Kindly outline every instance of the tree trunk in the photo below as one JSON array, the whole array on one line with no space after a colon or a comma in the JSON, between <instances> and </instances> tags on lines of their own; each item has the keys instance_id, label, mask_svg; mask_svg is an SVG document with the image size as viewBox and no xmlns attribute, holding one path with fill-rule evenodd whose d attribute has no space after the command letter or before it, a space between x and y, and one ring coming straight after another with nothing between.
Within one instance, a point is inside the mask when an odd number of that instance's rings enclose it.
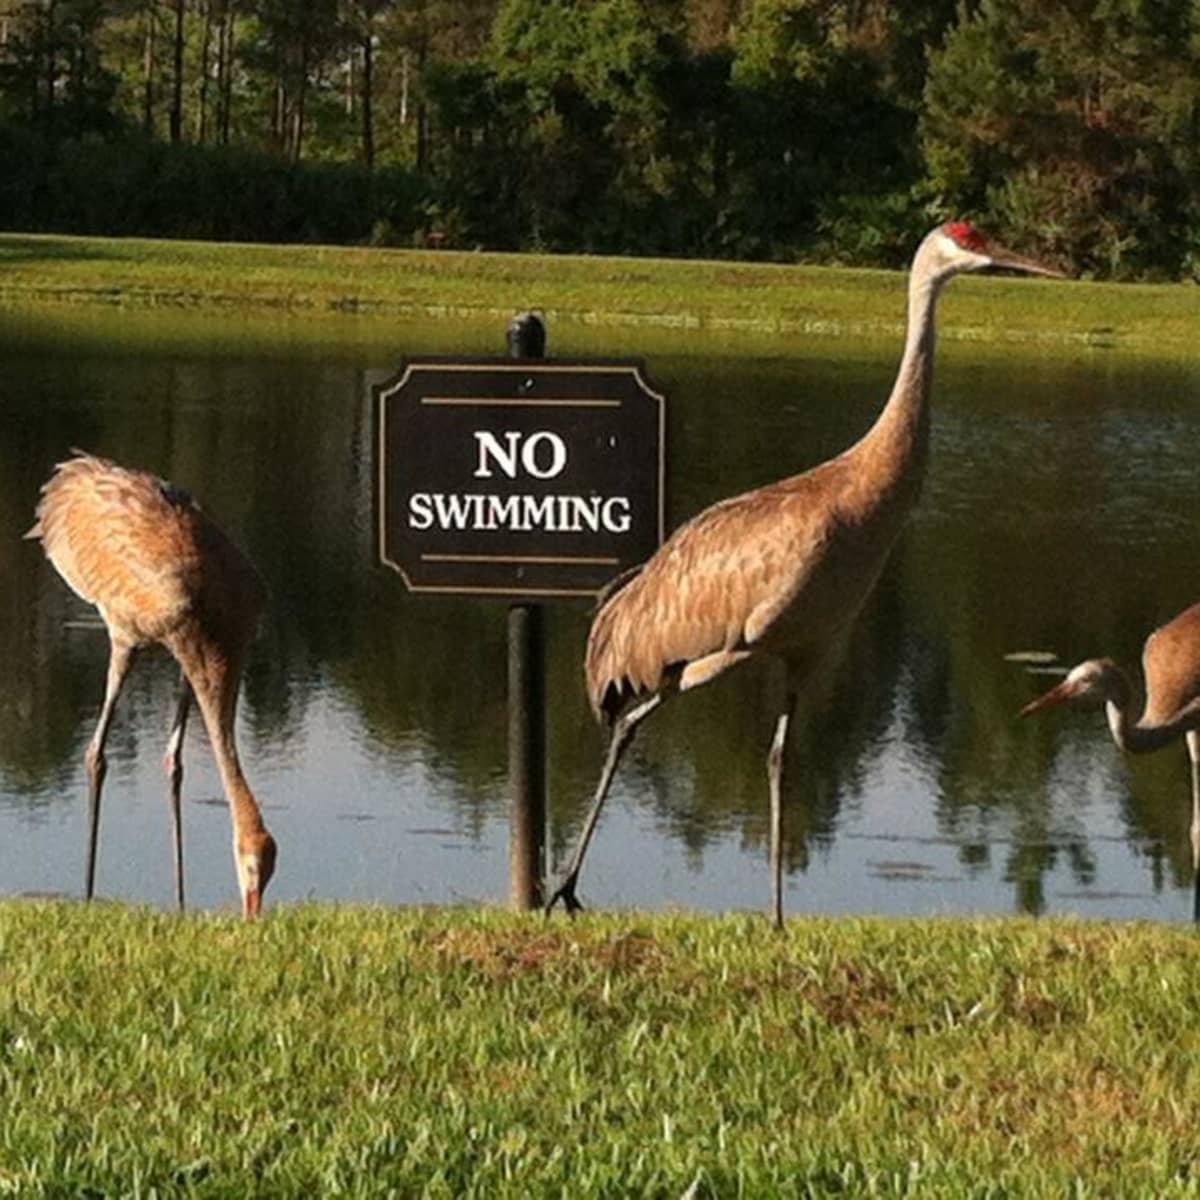
<instances>
[{"instance_id":1,"label":"tree trunk","mask_svg":"<svg viewBox=\"0 0 1200 1200\"><path fill-rule=\"evenodd\" d=\"M278 151L282 153L284 149L284 132L286 116L286 98L284 70L281 60L277 66L277 72L272 109L272 126L271 130L272 140Z\"/></svg>"},{"instance_id":2,"label":"tree trunk","mask_svg":"<svg viewBox=\"0 0 1200 1200\"><path fill-rule=\"evenodd\" d=\"M369 26L363 38L362 49L363 61L362 66L361 99L362 144L364 162L368 170L373 169L375 157L373 118L373 38Z\"/></svg>"},{"instance_id":3,"label":"tree trunk","mask_svg":"<svg viewBox=\"0 0 1200 1200\"><path fill-rule=\"evenodd\" d=\"M429 151L426 107L422 92L418 92L419 96L415 111L415 149L416 167L419 172L427 168ZM426 59L426 46L423 38L418 52L417 71L419 80L423 82Z\"/></svg>"},{"instance_id":4,"label":"tree trunk","mask_svg":"<svg viewBox=\"0 0 1200 1200\"><path fill-rule=\"evenodd\" d=\"M296 100L293 111L290 137L291 143L289 161L293 164L300 162L304 131L305 109L305 90L302 85L301 91Z\"/></svg>"},{"instance_id":5,"label":"tree trunk","mask_svg":"<svg viewBox=\"0 0 1200 1200\"><path fill-rule=\"evenodd\" d=\"M182 139L183 81L184 37L184 8L185 0L175 0L175 20L173 58L173 76L172 98L169 125L171 143L179 143Z\"/></svg>"},{"instance_id":6,"label":"tree trunk","mask_svg":"<svg viewBox=\"0 0 1200 1200\"><path fill-rule=\"evenodd\" d=\"M207 129L209 74L209 63L213 22L213 5L216 0L206 0L204 7L198 93L197 101L198 105L196 128L196 141L202 144L207 140Z\"/></svg>"},{"instance_id":7,"label":"tree trunk","mask_svg":"<svg viewBox=\"0 0 1200 1200\"><path fill-rule=\"evenodd\" d=\"M409 52L405 49L402 54L401 71L401 91L399 121L402 126L408 125L409 119Z\"/></svg>"},{"instance_id":8,"label":"tree trunk","mask_svg":"<svg viewBox=\"0 0 1200 1200\"><path fill-rule=\"evenodd\" d=\"M66 91L67 101L74 111L72 115L73 127L78 129L85 105L85 99L87 80L87 54L85 40L81 38L73 53L68 58L67 68L68 72Z\"/></svg>"},{"instance_id":9,"label":"tree trunk","mask_svg":"<svg viewBox=\"0 0 1200 1200\"><path fill-rule=\"evenodd\" d=\"M300 162L304 131L307 84L308 49L305 44L301 49L300 62L297 83L297 90L294 102L290 134L290 146L289 159L293 164Z\"/></svg>"},{"instance_id":10,"label":"tree trunk","mask_svg":"<svg viewBox=\"0 0 1200 1200\"><path fill-rule=\"evenodd\" d=\"M230 131L235 39L235 7L234 0L225 0L223 22L221 32L221 70L219 88L220 111L219 118L219 138L222 145L229 145Z\"/></svg>"},{"instance_id":11,"label":"tree trunk","mask_svg":"<svg viewBox=\"0 0 1200 1200\"><path fill-rule=\"evenodd\" d=\"M155 56L155 12L153 2L144 8L143 83L143 129L147 136L152 136L154 131L154 94L156 61Z\"/></svg>"},{"instance_id":12,"label":"tree trunk","mask_svg":"<svg viewBox=\"0 0 1200 1200\"><path fill-rule=\"evenodd\" d=\"M54 102L57 80L57 59L55 46L57 37L56 24L56 7L55 0L47 0L45 33L46 59L44 66L44 80L46 88L45 107L45 120L48 127L54 124Z\"/></svg>"}]
</instances>

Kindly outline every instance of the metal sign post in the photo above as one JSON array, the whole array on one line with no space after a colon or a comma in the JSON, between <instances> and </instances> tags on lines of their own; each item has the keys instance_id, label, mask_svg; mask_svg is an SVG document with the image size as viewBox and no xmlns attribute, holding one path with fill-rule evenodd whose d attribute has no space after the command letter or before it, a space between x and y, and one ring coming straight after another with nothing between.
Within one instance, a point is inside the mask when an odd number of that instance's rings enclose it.
<instances>
[{"instance_id":1,"label":"metal sign post","mask_svg":"<svg viewBox=\"0 0 1200 1200\"><path fill-rule=\"evenodd\" d=\"M508 608L508 741L509 827L509 904L517 912L540 908L544 901L546 802L545 771L545 659L544 612L540 603L518 603ZM514 359L543 359L545 348L545 326L537 315L527 312L514 317L507 330L509 356Z\"/></svg>"},{"instance_id":2,"label":"metal sign post","mask_svg":"<svg viewBox=\"0 0 1200 1200\"><path fill-rule=\"evenodd\" d=\"M409 591L493 597L509 601L509 783L512 800L510 844L510 898L514 908L531 908L540 902L545 815L544 616L539 604L552 597L591 597L618 573L647 559L662 541L665 514L664 453L665 398L648 384L641 361L628 359L544 360L545 331L540 318L528 313L515 317L508 329L509 357L425 357L406 360L394 378L373 388L376 446L375 505L379 560L400 573Z\"/></svg>"}]
</instances>

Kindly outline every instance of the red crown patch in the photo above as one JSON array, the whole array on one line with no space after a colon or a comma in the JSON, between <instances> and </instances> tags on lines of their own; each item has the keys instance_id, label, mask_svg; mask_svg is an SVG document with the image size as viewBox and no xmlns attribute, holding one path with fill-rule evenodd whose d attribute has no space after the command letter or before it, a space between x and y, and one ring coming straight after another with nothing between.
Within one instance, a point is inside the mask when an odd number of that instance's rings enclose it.
<instances>
[{"instance_id":1,"label":"red crown patch","mask_svg":"<svg viewBox=\"0 0 1200 1200\"><path fill-rule=\"evenodd\" d=\"M986 252L988 244L986 239L969 221L954 221L944 225L943 230L959 247L978 253Z\"/></svg>"}]
</instances>

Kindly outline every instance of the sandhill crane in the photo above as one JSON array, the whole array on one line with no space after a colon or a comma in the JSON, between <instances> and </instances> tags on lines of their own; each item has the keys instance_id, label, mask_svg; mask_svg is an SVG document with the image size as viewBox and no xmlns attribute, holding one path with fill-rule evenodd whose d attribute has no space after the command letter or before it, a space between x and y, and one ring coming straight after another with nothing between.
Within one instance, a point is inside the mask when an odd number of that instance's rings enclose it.
<instances>
[{"instance_id":1,"label":"sandhill crane","mask_svg":"<svg viewBox=\"0 0 1200 1200\"><path fill-rule=\"evenodd\" d=\"M546 906L547 913L559 899L570 913L581 907L576 896L578 874L615 769L636 727L668 697L706 683L753 656L772 655L786 666L786 697L768 754L770 867L774 924L782 926L782 771L797 693L822 663L832 660L879 575L903 521L917 498L927 458L935 303L942 286L957 273L994 267L1054 276L1062 273L993 245L968 222L956 221L934 229L918 246L909 276L906 341L891 395L871 429L851 448L810 470L713 505L679 528L644 566L616 579L601 600L589 633L585 662L586 687L595 716L611 726L609 747L598 786L572 858Z\"/></svg>"},{"instance_id":2,"label":"sandhill crane","mask_svg":"<svg viewBox=\"0 0 1200 1200\"><path fill-rule=\"evenodd\" d=\"M193 694L201 711L231 812L235 863L244 917L256 916L275 865L276 846L240 766L233 730L241 670L267 595L256 569L186 491L143 471L127 469L101 458L75 451L75 457L59 464L42 489L34 526L26 536L41 539L47 557L70 588L99 611L111 639L106 692L100 717L85 756L89 785L89 835L85 889L88 900L93 896L101 790L106 772L105 743L118 697L137 649L155 642L166 647L181 667L180 694L164 760L170 784L177 903L184 905L180 805L183 736Z\"/></svg>"},{"instance_id":3,"label":"sandhill crane","mask_svg":"<svg viewBox=\"0 0 1200 1200\"><path fill-rule=\"evenodd\" d=\"M1112 738L1119 748L1130 753L1146 753L1184 738L1191 764L1192 816L1190 831L1193 859L1193 917L1200 922L1200 603L1190 607L1151 633L1144 644L1142 661L1146 700L1139 716L1134 688L1125 672L1109 658L1087 660L1073 667L1062 682L1025 706L1020 712L1023 717L1062 703L1104 705Z\"/></svg>"}]
</instances>

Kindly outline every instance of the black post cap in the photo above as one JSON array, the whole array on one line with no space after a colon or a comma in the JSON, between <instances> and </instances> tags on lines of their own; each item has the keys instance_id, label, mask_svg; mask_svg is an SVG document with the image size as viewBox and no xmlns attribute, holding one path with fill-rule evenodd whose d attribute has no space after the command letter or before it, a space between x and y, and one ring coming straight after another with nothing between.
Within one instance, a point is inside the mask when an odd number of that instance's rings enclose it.
<instances>
[{"instance_id":1,"label":"black post cap","mask_svg":"<svg viewBox=\"0 0 1200 1200\"><path fill-rule=\"evenodd\" d=\"M509 356L515 358L541 358L545 356L546 334L544 321L536 312L526 311L514 316L509 323L507 330L507 343Z\"/></svg>"}]
</instances>

